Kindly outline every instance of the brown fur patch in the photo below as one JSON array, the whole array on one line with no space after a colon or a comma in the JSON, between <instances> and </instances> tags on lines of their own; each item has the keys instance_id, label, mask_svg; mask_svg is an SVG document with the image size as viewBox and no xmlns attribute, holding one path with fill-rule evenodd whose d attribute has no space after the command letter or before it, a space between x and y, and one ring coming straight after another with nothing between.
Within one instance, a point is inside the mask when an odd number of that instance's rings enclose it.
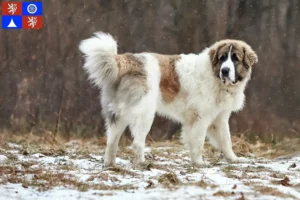
<instances>
[{"instance_id":1,"label":"brown fur patch","mask_svg":"<svg viewBox=\"0 0 300 200\"><path fill-rule=\"evenodd\" d=\"M124 74L133 73L138 73L145 76L146 78L146 73L144 67L143 69L143 65L142 61L137 58L132 54L127 53L125 54L120 54L116 56L116 59L119 70L119 75L120 77L124 75Z\"/></svg>"},{"instance_id":2,"label":"brown fur patch","mask_svg":"<svg viewBox=\"0 0 300 200\"><path fill-rule=\"evenodd\" d=\"M180 85L178 75L175 70L175 66L176 62L180 59L180 55L166 55L154 54L154 55L157 59L159 63L161 75L160 86L160 88L162 95L163 100L168 103L172 102L180 90Z\"/></svg>"},{"instance_id":3,"label":"brown fur patch","mask_svg":"<svg viewBox=\"0 0 300 200\"><path fill-rule=\"evenodd\" d=\"M116 56L117 65L119 69L119 77L122 85L126 83L128 85L124 85L123 89L127 87L135 85L134 88L138 85L141 89L142 87L144 91L143 93L146 93L148 88L147 83L147 75L142 61L143 57L134 56L133 54L128 53L124 54L120 54ZM120 84L120 82L116 85Z\"/></svg>"},{"instance_id":4,"label":"brown fur patch","mask_svg":"<svg viewBox=\"0 0 300 200\"><path fill-rule=\"evenodd\" d=\"M147 74L144 65L144 56L140 55L128 54L122 54L115 57L119 71L118 72L118 80L114 86L115 88L115 97L117 101L126 103L126 106L130 106L135 104L140 101L143 96L147 94L149 88L147 82Z\"/></svg>"},{"instance_id":5,"label":"brown fur patch","mask_svg":"<svg viewBox=\"0 0 300 200\"><path fill-rule=\"evenodd\" d=\"M201 119L201 117L197 110L195 109L191 109L193 110L189 110L186 114L187 123L190 125L192 125Z\"/></svg>"},{"instance_id":6,"label":"brown fur patch","mask_svg":"<svg viewBox=\"0 0 300 200\"><path fill-rule=\"evenodd\" d=\"M209 129L212 130L216 130L217 127L215 127L217 126L213 124L209 126Z\"/></svg>"}]
</instances>

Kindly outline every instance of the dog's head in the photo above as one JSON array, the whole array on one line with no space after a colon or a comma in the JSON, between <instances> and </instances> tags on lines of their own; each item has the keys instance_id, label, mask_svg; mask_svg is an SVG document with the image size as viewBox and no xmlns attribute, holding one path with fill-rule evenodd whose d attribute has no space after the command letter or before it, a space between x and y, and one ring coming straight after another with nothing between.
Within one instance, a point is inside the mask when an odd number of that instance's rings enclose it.
<instances>
[{"instance_id":1,"label":"dog's head","mask_svg":"<svg viewBox=\"0 0 300 200\"><path fill-rule=\"evenodd\" d=\"M236 40L222 40L212 45L209 49L209 55L211 60L213 71L216 77L220 79L224 84L229 85L234 85L240 82L247 81L250 77L251 73L251 69L254 64L258 62L258 59L256 54L248 44L242 41Z\"/></svg>"}]
</instances>

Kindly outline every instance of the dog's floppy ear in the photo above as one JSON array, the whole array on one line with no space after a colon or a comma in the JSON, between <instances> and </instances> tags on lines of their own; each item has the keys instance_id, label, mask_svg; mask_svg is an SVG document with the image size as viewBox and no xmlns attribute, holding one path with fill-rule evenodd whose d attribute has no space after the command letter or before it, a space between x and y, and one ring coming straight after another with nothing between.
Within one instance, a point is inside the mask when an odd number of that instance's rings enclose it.
<instances>
[{"instance_id":1,"label":"dog's floppy ear","mask_svg":"<svg viewBox=\"0 0 300 200\"><path fill-rule=\"evenodd\" d=\"M244 62L248 67L252 67L254 64L258 62L258 58L256 53L249 47L245 47L247 48L244 48Z\"/></svg>"},{"instance_id":2,"label":"dog's floppy ear","mask_svg":"<svg viewBox=\"0 0 300 200\"><path fill-rule=\"evenodd\" d=\"M217 57L218 53L218 48L214 48L210 49L209 53L210 59L212 63L212 65L216 65L218 62L218 55Z\"/></svg>"},{"instance_id":3,"label":"dog's floppy ear","mask_svg":"<svg viewBox=\"0 0 300 200\"><path fill-rule=\"evenodd\" d=\"M216 65L218 62L218 57L219 51L222 47L226 46L226 43L217 43L213 45L209 51L210 61L211 59L212 65Z\"/></svg>"}]
</instances>

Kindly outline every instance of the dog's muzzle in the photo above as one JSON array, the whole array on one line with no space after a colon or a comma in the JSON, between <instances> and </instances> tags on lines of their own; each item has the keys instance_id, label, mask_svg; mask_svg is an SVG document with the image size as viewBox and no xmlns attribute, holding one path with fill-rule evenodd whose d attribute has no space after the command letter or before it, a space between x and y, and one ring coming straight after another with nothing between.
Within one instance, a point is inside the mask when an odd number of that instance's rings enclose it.
<instances>
[{"instance_id":1,"label":"dog's muzzle","mask_svg":"<svg viewBox=\"0 0 300 200\"><path fill-rule=\"evenodd\" d=\"M221 67L220 76L220 77L224 84L232 84L232 85L236 83L237 82L236 80L232 80L233 77L229 75L231 74L229 73L233 73L229 71L232 70L228 67L223 67L222 69Z\"/></svg>"}]
</instances>

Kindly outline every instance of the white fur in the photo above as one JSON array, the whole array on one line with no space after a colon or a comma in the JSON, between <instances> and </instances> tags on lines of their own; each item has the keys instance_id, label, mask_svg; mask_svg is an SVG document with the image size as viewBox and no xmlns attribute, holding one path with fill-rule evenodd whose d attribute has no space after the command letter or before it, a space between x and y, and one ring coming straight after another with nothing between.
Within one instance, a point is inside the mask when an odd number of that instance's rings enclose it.
<instances>
[{"instance_id":1,"label":"white fur","mask_svg":"<svg viewBox=\"0 0 300 200\"><path fill-rule=\"evenodd\" d=\"M235 82L236 79L235 74L235 67L233 62L231 58L231 56L232 46L231 46L229 51L227 57L226 61L222 63L219 76L220 76L221 79L223 79L221 71L225 68L229 68L229 78L231 83ZM227 81L226 79L225 82Z\"/></svg>"},{"instance_id":2,"label":"white fur","mask_svg":"<svg viewBox=\"0 0 300 200\"><path fill-rule=\"evenodd\" d=\"M119 116L119 122L116 124L107 124L107 146L105 158L105 165L110 165L115 163L115 157L120 136L128 124L134 137L133 146L137 152L137 162L144 162L144 149L146 136L150 129L156 112L161 115L171 118L182 123L182 140L189 150L192 162L197 165L203 164L202 151L205 137L208 136L213 145L220 149L228 160L233 161L244 161L236 156L232 149L231 139L228 121L232 111L237 111L243 108L244 102L244 91L246 84L250 77L246 77L242 82L239 82L233 86L224 85L221 80L217 79L213 73L211 61L209 55L209 47L199 54L180 55L181 59L176 64L176 71L179 77L181 87L179 93L171 103L164 103L160 89L159 91L160 73L158 62L155 56L149 53L137 54L145 57L143 60L147 75L148 92L138 103L130 107L126 107L121 103L117 105L112 104L113 110L118 110ZM115 56L117 52L117 44L110 35L99 33L93 38L85 40L80 46L81 51L89 55L96 55L100 51L105 51ZM196 113L198 116L197 120L191 121L191 117ZM102 96L102 102L105 103L106 96ZM214 125L214 129L208 127ZM89 71L96 69L86 69ZM97 80L97 74L94 75Z\"/></svg>"},{"instance_id":3,"label":"white fur","mask_svg":"<svg viewBox=\"0 0 300 200\"><path fill-rule=\"evenodd\" d=\"M107 34L102 32L98 32L93 35L95 36L80 42L79 48L84 54L92 56L92 55L97 54L100 52L107 52L111 54L116 55L117 53L117 43L110 34Z\"/></svg>"},{"instance_id":4,"label":"white fur","mask_svg":"<svg viewBox=\"0 0 300 200\"><path fill-rule=\"evenodd\" d=\"M97 86L101 88L106 85L110 85L117 79L118 73L118 69L115 67L116 63L114 56L118 55L117 54L117 43L110 34L106 34L101 32L94 33L94 37L81 41L79 48L81 52L85 55L85 60L84 69L88 72L89 76L89 80ZM98 67L103 66L105 67Z\"/></svg>"}]
</instances>

